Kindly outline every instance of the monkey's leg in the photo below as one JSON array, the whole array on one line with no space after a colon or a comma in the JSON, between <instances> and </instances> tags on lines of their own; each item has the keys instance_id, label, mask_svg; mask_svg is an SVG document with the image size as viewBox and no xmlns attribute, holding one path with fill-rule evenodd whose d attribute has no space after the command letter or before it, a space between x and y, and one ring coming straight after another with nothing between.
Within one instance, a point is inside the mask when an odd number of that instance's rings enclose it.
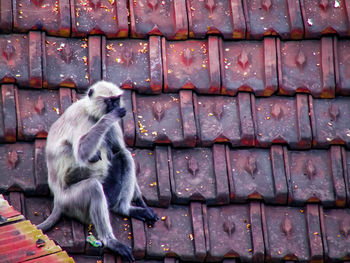
<instances>
[{"instance_id":1,"label":"monkey's leg","mask_svg":"<svg viewBox=\"0 0 350 263\"><path fill-rule=\"evenodd\" d=\"M110 221L107 202L106 198L103 191L101 183L96 178L90 178L77 183L71 186L66 190L64 192L60 201L62 206L64 207L64 211L69 215L75 215L82 220L89 217L96 230L99 239L101 239L105 246L109 248L113 251L119 254L124 258L130 261L134 261L131 248L125 245L115 238Z\"/></svg>"},{"instance_id":2,"label":"monkey's leg","mask_svg":"<svg viewBox=\"0 0 350 263\"><path fill-rule=\"evenodd\" d=\"M48 230L55 225L60 218L62 213L60 206L58 205L54 202L54 207L52 212L48 218L43 222L41 224L37 225L37 228L43 230L44 232Z\"/></svg>"},{"instance_id":3,"label":"monkey's leg","mask_svg":"<svg viewBox=\"0 0 350 263\"><path fill-rule=\"evenodd\" d=\"M140 220L145 221L149 224L153 225L159 218L155 212L144 203L141 193L137 184L134 172L134 162L129 151L125 150L120 151L118 154L114 155L112 162L111 161L112 166L109 172L109 174L104 184L104 188L105 192L113 211L124 216L130 216ZM130 202L134 199L136 203L142 207L132 206ZM134 198L137 193L136 201Z\"/></svg>"}]
</instances>

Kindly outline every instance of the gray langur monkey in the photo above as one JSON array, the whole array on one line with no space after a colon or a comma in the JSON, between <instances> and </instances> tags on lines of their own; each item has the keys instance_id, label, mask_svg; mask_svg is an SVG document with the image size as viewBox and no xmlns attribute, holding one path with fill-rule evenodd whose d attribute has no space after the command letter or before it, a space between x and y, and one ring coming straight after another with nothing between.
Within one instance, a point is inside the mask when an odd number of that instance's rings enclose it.
<instances>
[{"instance_id":1,"label":"gray langur monkey","mask_svg":"<svg viewBox=\"0 0 350 263\"><path fill-rule=\"evenodd\" d=\"M96 230L98 237L103 243L107 247L129 261L134 261L131 248L118 241L113 233L108 209L124 216L130 216L144 221L153 225L159 218L155 212L145 204L136 180L135 171L135 165L131 154L126 148L123 138L123 133L118 122L126 113L123 103L122 96L123 91L112 83L101 80L90 87L86 96L71 105L51 127L47 136L46 159L48 170L48 184L54 196L54 205L52 213L45 221L38 225L38 229L46 230L52 227L60 218L62 214L76 218L85 223L92 223ZM135 206L130 202L134 201Z\"/></svg>"}]
</instances>

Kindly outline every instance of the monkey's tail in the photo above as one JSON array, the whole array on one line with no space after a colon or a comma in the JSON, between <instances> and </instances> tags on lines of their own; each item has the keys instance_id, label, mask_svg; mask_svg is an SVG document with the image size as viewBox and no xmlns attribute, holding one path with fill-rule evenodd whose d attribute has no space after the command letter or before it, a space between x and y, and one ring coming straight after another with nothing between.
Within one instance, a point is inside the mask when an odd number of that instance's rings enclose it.
<instances>
[{"instance_id":1,"label":"monkey's tail","mask_svg":"<svg viewBox=\"0 0 350 263\"><path fill-rule=\"evenodd\" d=\"M52 227L57 223L61 216L61 211L55 204L52 212L48 218L43 222L41 224L37 225L37 228L43 230L44 232L48 230Z\"/></svg>"}]
</instances>

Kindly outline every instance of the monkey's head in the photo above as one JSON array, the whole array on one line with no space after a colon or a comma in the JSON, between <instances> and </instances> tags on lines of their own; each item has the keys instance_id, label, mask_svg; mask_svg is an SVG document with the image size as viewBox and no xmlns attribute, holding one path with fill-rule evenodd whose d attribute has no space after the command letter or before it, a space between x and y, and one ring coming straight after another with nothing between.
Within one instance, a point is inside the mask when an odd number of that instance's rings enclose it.
<instances>
[{"instance_id":1,"label":"monkey's head","mask_svg":"<svg viewBox=\"0 0 350 263\"><path fill-rule=\"evenodd\" d=\"M123 107L123 102L122 98L123 90L122 90L111 82L100 81L97 82L89 88L87 95L89 101L88 112L89 114L97 119L101 118L104 115L112 110L117 107Z\"/></svg>"}]
</instances>

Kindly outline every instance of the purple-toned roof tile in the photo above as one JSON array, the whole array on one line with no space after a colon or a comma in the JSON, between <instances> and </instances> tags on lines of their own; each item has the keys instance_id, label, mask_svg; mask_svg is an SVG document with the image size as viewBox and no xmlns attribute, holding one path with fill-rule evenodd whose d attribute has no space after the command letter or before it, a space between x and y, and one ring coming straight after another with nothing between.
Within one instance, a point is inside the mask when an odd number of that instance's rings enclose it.
<instances>
[{"instance_id":1,"label":"purple-toned roof tile","mask_svg":"<svg viewBox=\"0 0 350 263\"><path fill-rule=\"evenodd\" d=\"M335 94L335 80L333 58L333 44L331 38L323 37L321 41L317 40L287 41L277 41L278 66L279 84L279 93L285 95L293 95L297 92L310 93L313 97L320 98L333 98Z\"/></svg>"},{"instance_id":2,"label":"purple-toned roof tile","mask_svg":"<svg viewBox=\"0 0 350 263\"><path fill-rule=\"evenodd\" d=\"M89 81L88 50L88 39L59 38L55 37L43 36L43 48L44 52L43 69L44 79L43 86L51 88L56 88L60 86L75 88L85 90L89 85Z\"/></svg>"},{"instance_id":3,"label":"purple-toned roof tile","mask_svg":"<svg viewBox=\"0 0 350 263\"><path fill-rule=\"evenodd\" d=\"M295 149L299 149L310 148L311 144L311 126L309 118L308 97L300 94L295 97L281 97L275 96L267 98L256 98L252 95L252 108L257 144L262 147L267 147L275 143L281 144L286 144Z\"/></svg>"},{"instance_id":4,"label":"purple-toned roof tile","mask_svg":"<svg viewBox=\"0 0 350 263\"><path fill-rule=\"evenodd\" d=\"M214 94L220 93L220 77L218 37L209 37L208 40L201 40L173 41L166 41L164 37L162 40L162 55L163 63L164 85L164 92L177 92L181 89L192 89L199 93Z\"/></svg>"},{"instance_id":5,"label":"purple-toned roof tile","mask_svg":"<svg viewBox=\"0 0 350 263\"><path fill-rule=\"evenodd\" d=\"M218 1L198 1L192 0L187 2L187 10L189 25L189 37L194 38L203 38L207 35L212 34L220 34L226 39L243 39L245 36L246 26L244 16L242 2L237 0L229 1L222 0Z\"/></svg>"},{"instance_id":6,"label":"purple-toned roof tile","mask_svg":"<svg viewBox=\"0 0 350 263\"><path fill-rule=\"evenodd\" d=\"M3 142L16 142L16 135L17 131L16 122L17 122L16 117L15 93L15 88L13 84L2 84L1 87L1 99L0 104L2 110L0 114L1 123L0 134L0 140Z\"/></svg>"},{"instance_id":7,"label":"purple-toned roof tile","mask_svg":"<svg viewBox=\"0 0 350 263\"><path fill-rule=\"evenodd\" d=\"M270 35L279 36L283 39L299 39L303 37L304 31L301 12L299 4L299 0L286 0L288 1L280 0L248 0L243 2L244 6L244 10L247 26L247 38L251 38L255 39Z\"/></svg>"},{"instance_id":8,"label":"purple-toned roof tile","mask_svg":"<svg viewBox=\"0 0 350 263\"><path fill-rule=\"evenodd\" d=\"M334 52L335 70L336 90L336 94L343 95L350 95L350 58L348 50L350 49L350 41L348 40L339 40L336 38L334 38Z\"/></svg>"},{"instance_id":9,"label":"purple-toned roof tile","mask_svg":"<svg viewBox=\"0 0 350 263\"><path fill-rule=\"evenodd\" d=\"M284 150L285 166L289 189L289 202L298 205L302 205L307 202L319 202L326 206L336 206L334 205L344 206L346 197L344 177L342 167L340 147L332 147L331 150L290 151Z\"/></svg>"},{"instance_id":10,"label":"purple-toned roof tile","mask_svg":"<svg viewBox=\"0 0 350 263\"><path fill-rule=\"evenodd\" d=\"M264 41L241 41L237 42L225 41L220 41L220 62L222 78L222 94L235 95L239 91L248 91L253 93L258 96L269 96L277 90L277 70L276 47L275 38L265 38Z\"/></svg>"},{"instance_id":11,"label":"purple-toned roof tile","mask_svg":"<svg viewBox=\"0 0 350 263\"><path fill-rule=\"evenodd\" d=\"M70 1L70 6L72 22L72 37L81 37L94 34L103 34L110 38L121 37L128 37L128 19L127 0L110 0L88 1L72 0L74 1Z\"/></svg>"},{"instance_id":12,"label":"purple-toned roof tile","mask_svg":"<svg viewBox=\"0 0 350 263\"><path fill-rule=\"evenodd\" d=\"M54 121L58 119L60 115L60 97L58 92L56 91L44 89L39 90L21 89L15 89L15 94L17 113L17 127L18 131L17 135L19 140L32 140L36 138L46 138L48 132L50 128Z\"/></svg>"},{"instance_id":13,"label":"purple-toned roof tile","mask_svg":"<svg viewBox=\"0 0 350 263\"><path fill-rule=\"evenodd\" d=\"M103 69L103 79L114 83L127 89L134 89L142 93L160 93L162 90L162 75L161 44L160 37L151 37L148 41L142 40L107 40L103 39L102 49ZM134 74L134 72L138 72L138 74Z\"/></svg>"},{"instance_id":14,"label":"purple-toned roof tile","mask_svg":"<svg viewBox=\"0 0 350 263\"><path fill-rule=\"evenodd\" d=\"M163 1L141 0L133 0L129 2L131 37L144 38L150 35L160 35L164 36L168 39L186 39L188 35L188 22L186 8L186 2L183 0Z\"/></svg>"},{"instance_id":15,"label":"purple-toned roof tile","mask_svg":"<svg viewBox=\"0 0 350 263\"><path fill-rule=\"evenodd\" d=\"M63 36L68 37L70 33L71 23L70 13L69 8L69 0L62 0L58 1L54 0L48 0L44 2L36 0L37 1L14 0L12 1L13 21L13 28L15 32L27 32L30 30L42 30L46 32L51 35ZM3 10L9 10L7 9L0 9ZM8 8L10 6L5 6Z\"/></svg>"},{"instance_id":16,"label":"purple-toned roof tile","mask_svg":"<svg viewBox=\"0 0 350 263\"><path fill-rule=\"evenodd\" d=\"M198 144L205 146L209 146L216 142L227 142L234 146L253 146L255 142L254 139L254 128L251 109L250 95L245 93L239 93L237 97L215 96L198 96L194 95L194 107L197 126L199 130L198 133Z\"/></svg>"},{"instance_id":17,"label":"purple-toned roof tile","mask_svg":"<svg viewBox=\"0 0 350 263\"><path fill-rule=\"evenodd\" d=\"M259 199L263 200L267 203L277 203L286 204L288 191L287 187L286 176L284 172L283 155L282 148L279 146L272 146L271 150L263 149L244 149L240 150L227 148L228 175L229 177L231 202L245 202L250 199Z\"/></svg>"},{"instance_id":18,"label":"purple-toned roof tile","mask_svg":"<svg viewBox=\"0 0 350 263\"><path fill-rule=\"evenodd\" d=\"M151 147L154 143L158 143L162 144L166 143L174 145L175 147L184 146L190 147L195 145L195 140L196 132L194 118L192 99L192 93L189 91L182 91L178 94L165 94L154 96L148 96L133 94L133 108L136 127L136 140L135 145L139 147Z\"/></svg>"},{"instance_id":19,"label":"purple-toned roof tile","mask_svg":"<svg viewBox=\"0 0 350 263\"><path fill-rule=\"evenodd\" d=\"M350 260L350 244L349 240L350 228L350 209L323 209L321 206L320 211L320 216L323 235L323 239L324 249L325 258L330 261L336 261L340 259L345 260Z\"/></svg>"},{"instance_id":20,"label":"purple-toned roof tile","mask_svg":"<svg viewBox=\"0 0 350 263\"><path fill-rule=\"evenodd\" d=\"M350 147L350 122L349 118L350 110L350 102L349 98L345 97L337 97L331 100L330 99L324 100L316 99L312 99L310 96L309 100L311 121L313 137L313 146L325 148L331 145L338 144L345 145L346 147Z\"/></svg>"},{"instance_id":21,"label":"purple-toned roof tile","mask_svg":"<svg viewBox=\"0 0 350 263\"><path fill-rule=\"evenodd\" d=\"M334 0L335 1L323 0L319 1L307 0L300 0L301 9L304 23L305 33L305 38L313 38L328 34L337 34L341 36L349 36L350 23L349 18L349 5L348 1Z\"/></svg>"}]
</instances>

